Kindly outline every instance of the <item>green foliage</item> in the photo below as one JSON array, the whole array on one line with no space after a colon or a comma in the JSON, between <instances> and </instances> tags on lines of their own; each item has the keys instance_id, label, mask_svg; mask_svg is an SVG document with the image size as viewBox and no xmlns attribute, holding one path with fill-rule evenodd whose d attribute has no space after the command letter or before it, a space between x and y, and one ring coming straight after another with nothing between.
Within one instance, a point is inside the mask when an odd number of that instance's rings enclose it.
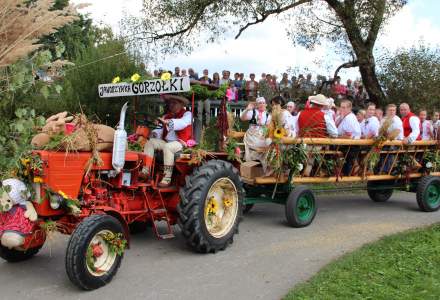
<instances>
[{"instance_id":1,"label":"green foliage","mask_svg":"<svg viewBox=\"0 0 440 300\"><path fill-rule=\"evenodd\" d=\"M210 90L205 86L200 85L198 84L193 84L195 85L191 85L191 90L183 95L186 96L184 97L190 98L192 97L192 93L194 93L194 96L196 100L217 99L222 99L225 97L227 88L228 88L227 84L225 84L221 85L218 89L214 90Z\"/></svg>"},{"instance_id":2,"label":"green foliage","mask_svg":"<svg viewBox=\"0 0 440 300\"><path fill-rule=\"evenodd\" d=\"M341 258L327 266L307 282L297 286L284 298L285 300L294 299L437 299L440 294L440 287L438 280L440 272L440 224L435 226L386 237L375 243L367 245L356 251Z\"/></svg>"},{"instance_id":3,"label":"green foliage","mask_svg":"<svg viewBox=\"0 0 440 300\"><path fill-rule=\"evenodd\" d=\"M15 113L15 117L12 121L4 120L0 123L0 153L3 153L0 157L0 172L2 178L9 177L12 175L19 175L17 171L21 169L22 160L29 156L30 151L32 150L31 141L33 137L44 124L46 120L42 117L36 117L35 110L31 109L18 109Z\"/></svg>"},{"instance_id":4,"label":"green foliage","mask_svg":"<svg viewBox=\"0 0 440 300\"><path fill-rule=\"evenodd\" d=\"M386 104L393 103L408 102L413 110L416 111L423 108L431 111L438 109L440 90L440 49L431 49L423 45L408 49L401 49L392 54L388 53L379 60L379 77L382 85L387 94L388 98Z\"/></svg>"},{"instance_id":5,"label":"green foliage","mask_svg":"<svg viewBox=\"0 0 440 300\"><path fill-rule=\"evenodd\" d=\"M59 101L65 102L66 109L72 112L79 111L80 107L88 115L96 115L103 122L113 125L118 122L120 110L124 102L128 101L128 98L119 98L103 99L99 98L98 92L97 88L99 84L111 82L116 75L122 78L130 76L138 71L138 65L136 59L125 51L125 45L123 41L112 37L111 32L108 32L108 37L106 41L104 37L100 44L85 50L79 59L73 61L76 66L71 69L67 69L60 96L58 97ZM110 58L107 58L116 54L120 54Z\"/></svg>"},{"instance_id":6,"label":"green foliage","mask_svg":"<svg viewBox=\"0 0 440 300\"><path fill-rule=\"evenodd\" d=\"M236 139L232 138L228 138L227 142L226 143L226 148L225 150L228 155L228 160L232 160L233 161L235 160L239 162L242 162L241 157L241 150L239 147L238 141Z\"/></svg>"}]
</instances>

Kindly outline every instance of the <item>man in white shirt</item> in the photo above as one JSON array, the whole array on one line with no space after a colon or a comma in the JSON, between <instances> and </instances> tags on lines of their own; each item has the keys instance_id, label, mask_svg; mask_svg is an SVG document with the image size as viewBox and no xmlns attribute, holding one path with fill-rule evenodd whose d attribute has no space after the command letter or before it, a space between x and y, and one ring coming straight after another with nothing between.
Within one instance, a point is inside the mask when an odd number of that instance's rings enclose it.
<instances>
[{"instance_id":1,"label":"man in white shirt","mask_svg":"<svg viewBox=\"0 0 440 300\"><path fill-rule=\"evenodd\" d=\"M394 139L399 140L403 140L404 136L403 135L403 127L401 119L396 115L397 110L397 106L394 104L389 104L386 109L386 116L382 119L381 126L386 122L390 122L387 120L391 120L391 124L386 132L389 134L395 135ZM386 174L389 172L393 163L395 155L394 154L390 154L385 156L381 156L379 163L377 166L377 172L381 171ZM398 148L395 146L383 146L383 150L389 151L391 150L395 150Z\"/></svg>"},{"instance_id":2,"label":"man in white shirt","mask_svg":"<svg viewBox=\"0 0 440 300\"><path fill-rule=\"evenodd\" d=\"M361 139L361 130L360 125L356 117L352 111L352 105L351 101L347 100L342 100L340 104L340 115L336 122L338 133L339 138L357 139ZM345 162L342 170L343 174L347 176L354 175L357 163L357 159L359 155L360 151L360 147L347 147L346 151L347 151ZM340 149L344 152L343 148Z\"/></svg>"},{"instance_id":3,"label":"man in white shirt","mask_svg":"<svg viewBox=\"0 0 440 300\"><path fill-rule=\"evenodd\" d=\"M347 100L342 100L340 106L340 117L336 120L336 124L338 129L338 137L343 138L360 139L361 135L361 130L360 125L356 117L352 111L352 105L351 101Z\"/></svg>"},{"instance_id":4,"label":"man in white shirt","mask_svg":"<svg viewBox=\"0 0 440 300\"><path fill-rule=\"evenodd\" d=\"M367 139L369 139L377 137L379 132L380 124L380 123L378 119L375 115L376 111L376 105L373 103L369 103L366 112L366 117L364 121L361 125L361 128L362 138Z\"/></svg>"},{"instance_id":5,"label":"man in white shirt","mask_svg":"<svg viewBox=\"0 0 440 300\"><path fill-rule=\"evenodd\" d=\"M400 106L400 113L403 125L403 127L404 139L402 140L404 144L410 144L417 140L421 140L420 131L420 120L415 114L411 112L409 105L406 103L402 103Z\"/></svg>"},{"instance_id":6,"label":"man in white shirt","mask_svg":"<svg viewBox=\"0 0 440 300\"><path fill-rule=\"evenodd\" d=\"M425 110L421 110L419 113L419 117L421 125L421 136L422 140L431 140L433 137L433 125L430 120L427 120L427 111Z\"/></svg>"},{"instance_id":7,"label":"man in white shirt","mask_svg":"<svg viewBox=\"0 0 440 300\"><path fill-rule=\"evenodd\" d=\"M169 95L164 95L163 98L166 103L167 111L165 115L157 120L162 126L161 128L153 130L151 137L146 143L144 147L144 152L146 156L142 173L149 177L151 171L155 150L162 150L164 158L164 175L159 185L161 187L166 187L170 185L174 166L174 155L185 147L187 142L192 138L192 116L191 112L185 109L185 105L189 104L189 100L181 96Z\"/></svg>"}]
</instances>

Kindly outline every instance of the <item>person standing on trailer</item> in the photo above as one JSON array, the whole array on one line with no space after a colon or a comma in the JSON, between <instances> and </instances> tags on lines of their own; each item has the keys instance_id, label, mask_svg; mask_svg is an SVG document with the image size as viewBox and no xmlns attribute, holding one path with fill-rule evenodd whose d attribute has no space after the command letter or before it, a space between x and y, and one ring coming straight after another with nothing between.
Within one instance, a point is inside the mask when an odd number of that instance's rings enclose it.
<instances>
[{"instance_id":1,"label":"person standing on trailer","mask_svg":"<svg viewBox=\"0 0 440 300\"><path fill-rule=\"evenodd\" d=\"M161 187L166 187L170 186L171 182L174 165L174 159L175 153L182 151L186 144L192 137L192 113L184 108L189 103L188 99L180 96L170 95L164 95L163 98L166 104L167 113L162 117L158 119L158 123L162 124L162 128L153 130L151 138L146 143L144 147L144 152L146 155L146 159L142 171L146 176L150 175L155 150L162 150L164 159L164 175L159 185Z\"/></svg>"},{"instance_id":2,"label":"person standing on trailer","mask_svg":"<svg viewBox=\"0 0 440 300\"><path fill-rule=\"evenodd\" d=\"M402 103L400 106L400 113L403 125L403 129L404 137L402 141L405 144L410 144L417 140L421 140L420 129L421 123L420 125L420 120L415 114L411 112L410 107L407 103Z\"/></svg>"}]
</instances>

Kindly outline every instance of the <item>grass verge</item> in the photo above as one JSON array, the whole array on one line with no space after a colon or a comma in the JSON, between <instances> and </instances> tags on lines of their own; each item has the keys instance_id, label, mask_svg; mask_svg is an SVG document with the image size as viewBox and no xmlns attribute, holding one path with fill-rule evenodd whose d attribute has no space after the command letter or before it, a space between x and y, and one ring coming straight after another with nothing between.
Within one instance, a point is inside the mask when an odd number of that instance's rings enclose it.
<instances>
[{"instance_id":1,"label":"grass verge","mask_svg":"<svg viewBox=\"0 0 440 300\"><path fill-rule=\"evenodd\" d=\"M376 242L367 245L329 264L307 282L295 286L283 300L301 299L440 299L440 223L433 226L421 229L413 230L383 238Z\"/></svg>"}]
</instances>

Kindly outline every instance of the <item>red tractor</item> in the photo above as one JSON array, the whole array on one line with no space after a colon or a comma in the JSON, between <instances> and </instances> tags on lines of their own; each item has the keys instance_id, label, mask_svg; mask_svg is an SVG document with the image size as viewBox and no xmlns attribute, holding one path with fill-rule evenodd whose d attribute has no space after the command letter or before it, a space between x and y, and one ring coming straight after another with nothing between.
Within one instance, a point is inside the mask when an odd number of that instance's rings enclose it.
<instances>
[{"instance_id":1,"label":"red tractor","mask_svg":"<svg viewBox=\"0 0 440 300\"><path fill-rule=\"evenodd\" d=\"M103 164L93 164L86 173L86 166L93 154L89 152L78 152L70 153L50 151L36 151L32 154L41 161L41 169L31 175L40 179L35 191L41 200L35 207L38 217L33 233L27 236L23 246L11 249L0 246L0 256L10 262L28 259L37 253L44 244L46 231L42 229L49 221L62 233L71 235L66 252L66 269L69 279L81 289L92 290L100 287L110 282L120 266L125 246L129 246L130 231L143 231L150 225L159 239L166 239L174 237L172 225L179 224L182 234L191 248L200 253L214 253L231 245L242 215L244 191L238 171L231 162L226 161L226 153L213 153L211 160L201 164L193 163L190 157L177 157L171 186L166 188L157 187L162 172L157 172L161 164L155 162L150 180L141 175L146 156L141 152L125 151L127 143L118 144L118 135L123 129L126 105L123 107L119 129L116 132L113 153L103 152L99 154ZM69 199L78 199L80 214L72 214L68 204Z\"/></svg>"}]
</instances>

